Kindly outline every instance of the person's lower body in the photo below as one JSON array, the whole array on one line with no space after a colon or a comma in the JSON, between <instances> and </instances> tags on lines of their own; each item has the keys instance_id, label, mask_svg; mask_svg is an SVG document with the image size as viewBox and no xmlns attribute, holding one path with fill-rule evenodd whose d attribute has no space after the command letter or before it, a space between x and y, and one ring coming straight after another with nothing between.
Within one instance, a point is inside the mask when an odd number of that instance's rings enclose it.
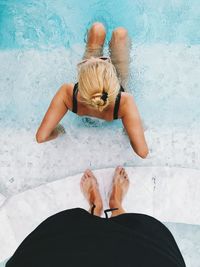
<instances>
[{"instance_id":1,"label":"person's lower body","mask_svg":"<svg viewBox=\"0 0 200 267\"><path fill-rule=\"evenodd\" d=\"M120 83L125 89L127 86L129 74L130 56L131 43L127 30L122 27L117 27L112 33L111 39L109 43L109 47L110 57L113 65L115 66ZM99 22L95 22L88 31L87 37L87 41L85 51L82 59L88 59L92 57L103 57L103 48L106 36L106 30L103 24Z\"/></svg>"},{"instance_id":2,"label":"person's lower body","mask_svg":"<svg viewBox=\"0 0 200 267\"><path fill-rule=\"evenodd\" d=\"M108 222L112 227L119 226L123 229L127 229L131 235L131 233L139 235L145 237L158 243L161 249L166 250L176 258L184 265L184 260L173 236L166 226L159 221L153 217L144 214L130 213L126 213L126 212L122 204L124 197L128 190L129 184L129 179L125 169L121 167L117 167L114 174L113 178L113 182L112 191L110 195L109 202L110 209L104 211ZM95 215L100 217L102 212L103 206L98 186L98 183L94 175L90 170L86 170L81 180L81 187L83 193L87 199L90 206L89 212L91 216ZM109 219L106 212L108 211L112 212L111 216Z\"/></svg>"}]
</instances>

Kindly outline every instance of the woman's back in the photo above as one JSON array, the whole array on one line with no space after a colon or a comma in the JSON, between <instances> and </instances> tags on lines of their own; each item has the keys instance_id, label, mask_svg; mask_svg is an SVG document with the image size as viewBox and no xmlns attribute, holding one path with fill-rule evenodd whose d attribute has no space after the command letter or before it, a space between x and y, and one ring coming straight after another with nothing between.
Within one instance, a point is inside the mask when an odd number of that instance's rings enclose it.
<instances>
[{"instance_id":1,"label":"woman's back","mask_svg":"<svg viewBox=\"0 0 200 267\"><path fill-rule=\"evenodd\" d=\"M78 83L74 84L67 84L63 85L66 91L67 96L65 100L67 102L65 102L69 109L70 110L80 116L87 116L94 117L108 121L111 121L115 119L119 119L122 118L123 114L123 108L126 102L126 100L130 95L127 93L125 93L123 87L121 87L119 92L116 98L114 103L112 103L108 106L102 111L97 110L86 104L84 102L81 97L79 92L78 91Z\"/></svg>"}]
</instances>

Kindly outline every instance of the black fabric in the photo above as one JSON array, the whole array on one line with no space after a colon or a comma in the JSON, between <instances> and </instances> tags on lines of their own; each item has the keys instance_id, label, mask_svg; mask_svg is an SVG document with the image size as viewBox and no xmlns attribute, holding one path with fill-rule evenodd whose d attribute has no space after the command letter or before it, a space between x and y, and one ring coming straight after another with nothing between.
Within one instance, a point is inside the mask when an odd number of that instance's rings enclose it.
<instances>
[{"instance_id":1,"label":"black fabric","mask_svg":"<svg viewBox=\"0 0 200 267\"><path fill-rule=\"evenodd\" d=\"M119 109L121 96L121 92L124 92L125 91L123 87L121 86L120 85L120 90L116 98L115 103L113 114L113 120L118 119L118 111ZM78 84L77 82L74 86L73 91L73 97L72 101L73 105L72 108L72 112L77 113L78 109L77 95L78 93Z\"/></svg>"},{"instance_id":2,"label":"black fabric","mask_svg":"<svg viewBox=\"0 0 200 267\"><path fill-rule=\"evenodd\" d=\"M118 119L118 113L120 104L121 96L121 92L124 92L124 89L121 85L120 90L116 98L114 109L113 117L114 121L116 119Z\"/></svg>"},{"instance_id":3,"label":"black fabric","mask_svg":"<svg viewBox=\"0 0 200 267\"><path fill-rule=\"evenodd\" d=\"M78 104L77 101L78 88L78 84L77 82L74 86L73 91L73 100L72 98L73 103L72 112L77 113Z\"/></svg>"},{"instance_id":4,"label":"black fabric","mask_svg":"<svg viewBox=\"0 0 200 267\"><path fill-rule=\"evenodd\" d=\"M152 217L140 214L123 214L109 219L101 218L92 215L82 209L78 208L64 211L50 217L38 226L22 243L8 262L5 267L58 267L62 266L71 267L145 267L185 267L185 264L177 245L171 233L163 224Z\"/></svg>"}]
</instances>

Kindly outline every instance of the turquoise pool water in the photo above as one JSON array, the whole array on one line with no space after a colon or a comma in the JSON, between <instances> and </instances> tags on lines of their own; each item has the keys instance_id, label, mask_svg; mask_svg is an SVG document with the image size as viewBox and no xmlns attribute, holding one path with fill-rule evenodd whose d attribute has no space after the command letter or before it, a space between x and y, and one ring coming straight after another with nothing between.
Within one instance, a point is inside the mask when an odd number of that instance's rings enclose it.
<instances>
[{"instance_id":1,"label":"turquoise pool water","mask_svg":"<svg viewBox=\"0 0 200 267\"><path fill-rule=\"evenodd\" d=\"M134 166L171 166L193 168L199 169L200 163L199 142L200 120L200 67L200 47L199 43L200 37L199 18L200 8L198 0L170 1L145 0L103 1L89 0L85 2L76 0L60 1L46 0L39 1L21 0L0 0L0 59L1 63L0 76L0 123L3 130L0 135L2 141L1 153L2 157L1 162L2 169L1 188L7 195L39 184L47 180L50 181L76 173L89 166L95 168L109 167L118 164ZM123 26L127 28L133 44L131 52L131 68L129 87L135 98L144 123L147 139L152 157L147 161L142 161L133 155L130 146L119 121L111 123L85 118L79 118L70 112L65 117L62 122L66 130L66 136L43 146L36 146L34 137L36 130L40 123L54 94L63 83L76 81L76 64L81 58L84 51L86 33L88 28L95 21L101 21L106 25L108 34L105 49L107 54L107 44L114 27ZM73 157L77 157L77 149L78 153L79 166L74 166ZM69 163L66 169L65 161ZM103 139L98 137L102 135L103 128ZM109 152L111 146L113 154Z\"/></svg>"},{"instance_id":2,"label":"turquoise pool water","mask_svg":"<svg viewBox=\"0 0 200 267\"><path fill-rule=\"evenodd\" d=\"M1 64L0 73L0 123L3 130L0 135L2 141L1 154L2 177L1 182L1 193L8 195L40 184L46 181L50 181L82 171L86 167L96 168L109 167L119 164L133 166L171 166L193 168L199 169L200 164L200 143L199 139L200 123L200 67L200 47L199 43L200 37L199 18L200 8L198 0L170 1L165 0L159 1L129 1L101 1L89 0L85 2L76 0L60 1L47 0L37 1L21 0L0 0L0 60ZM105 48L107 54L107 44L112 31L115 27L122 26L126 27L132 40L130 81L129 87L135 98L143 120L151 155L149 161L142 161L133 154L124 132L120 121L109 123L98 120L91 120L87 118L80 118L70 112L64 118L62 122L66 130L66 136L57 140L41 146L36 146L34 137L36 130L40 123L54 94L63 83L76 81L76 64L81 58L84 51L86 33L88 28L95 21L100 21L105 24L108 33ZM79 166L74 165L73 158L77 156L77 149ZM112 154L108 148L112 146Z\"/></svg>"},{"instance_id":3,"label":"turquoise pool water","mask_svg":"<svg viewBox=\"0 0 200 267\"><path fill-rule=\"evenodd\" d=\"M198 0L168 0L134 0L136 1L127 0L105 1L89 0L85 2L78 0L60 0L56 1L50 0L33 1L29 0L1 0L0 5L1 28L0 29L0 49L27 49L34 48L43 49L61 47L69 48L75 43L79 43L83 44L83 38L89 25L95 21L101 21L108 27L108 37L110 37L111 31L114 27L121 25L129 30L130 35L136 43L184 43L188 45L192 45L199 44L200 36L199 19L200 8Z\"/></svg>"},{"instance_id":4,"label":"turquoise pool water","mask_svg":"<svg viewBox=\"0 0 200 267\"><path fill-rule=\"evenodd\" d=\"M85 2L78 0L58 1L48 0L36 1L24 0L20 1L14 0L0 0L0 46L1 52L0 56L1 62L0 82L1 88L0 117L3 126L28 128L37 126L55 92L63 82L76 82L76 64L82 55L87 28L95 21L102 21L107 28L107 43L114 28L120 26L126 27L133 42L130 87L134 94L144 120L148 126L185 127L189 124L194 127L200 125L200 112L198 107L200 103L199 78L199 46L200 34L199 21L200 8L198 0L171 1L143 0L132 1L128 0L106 1L89 0ZM71 116L66 119L69 124L75 117ZM79 121L75 119L75 123Z\"/></svg>"}]
</instances>

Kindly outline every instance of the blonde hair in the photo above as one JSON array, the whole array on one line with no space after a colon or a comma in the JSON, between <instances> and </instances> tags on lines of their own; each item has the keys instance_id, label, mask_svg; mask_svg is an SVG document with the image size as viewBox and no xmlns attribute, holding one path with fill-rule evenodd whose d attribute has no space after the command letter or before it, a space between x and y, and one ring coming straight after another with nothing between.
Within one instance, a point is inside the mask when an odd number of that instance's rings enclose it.
<instances>
[{"instance_id":1,"label":"blonde hair","mask_svg":"<svg viewBox=\"0 0 200 267\"><path fill-rule=\"evenodd\" d=\"M79 92L84 102L90 105L101 112L106 108L109 104L114 102L118 93L120 88L120 84L117 75L116 70L112 63L107 61L99 60L89 60L84 63L79 67L78 80L78 86ZM107 97L101 97L104 95Z\"/></svg>"}]
</instances>

